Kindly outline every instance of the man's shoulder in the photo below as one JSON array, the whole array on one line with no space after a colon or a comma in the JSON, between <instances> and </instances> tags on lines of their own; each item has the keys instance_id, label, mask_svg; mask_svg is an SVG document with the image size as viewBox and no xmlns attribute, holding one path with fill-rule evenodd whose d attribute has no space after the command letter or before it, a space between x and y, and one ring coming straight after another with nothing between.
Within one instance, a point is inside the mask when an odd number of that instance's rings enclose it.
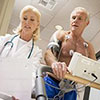
<instances>
[{"instance_id":1,"label":"man's shoulder","mask_svg":"<svg viewBox=\"0 0 100 100\"><path fill-rule=\"evenodd\" d=\"M57 36L58 40L64 40L65 36L65 35L69 33L69 31L61 30L57 33Z\"/></svg>"}]
</instances>

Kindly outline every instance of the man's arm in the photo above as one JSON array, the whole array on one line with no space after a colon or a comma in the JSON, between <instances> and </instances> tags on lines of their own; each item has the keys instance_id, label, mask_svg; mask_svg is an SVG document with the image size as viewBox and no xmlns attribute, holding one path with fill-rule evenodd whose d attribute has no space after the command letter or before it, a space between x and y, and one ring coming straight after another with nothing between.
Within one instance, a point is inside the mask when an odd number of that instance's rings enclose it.
<instances>
[{"instance_id":1,"label":"man's arm","mask_svg":"<svg viewBox=\"0 0 100 100\"><path fill-rule=\"evenodd\" d=\"M53 72L56 77L56 79L62 79L67 71L67 67L65 63L66 62L61 62L59 61L58 63L57 56L56 54L58 53L55 54L56 51L57 53L59 49L60 51L61 46L59 44L59 40L60 42L63 41L64 37L65 37L65 33L60 31L60 32L57 33L56 36L53 41L50 41L53 42L54 41L56 43L54 43L54 48L51 48L53 47L48 44L50 48L47 49L45 54L44 57L45 60L47 65L48 65L52 68ZM57 48L56 49L56 50L53 49ZM53 44L53 43L50 43L52 44ZM58 41L55 41L56 40Z\"/></svg>"},{"instance_id":2,"label":"man's arm","mask_svg":"<svg viewBox=\"0 0 100 100\"><path fill-rule=\"evenodd\" d=\"M47 65L51 66L53 64L51 63L57 62L57 57L56 53L59 53L59 51L61 47L59 41L63 41L64 37L64 31L58 31L56 32L55 32L51 38L50 43L49 41L48 47L45 53L44 58L46 62Z\"/></svg>"},{"instance_id":3,"label":"man's arm","mask_svg":"<svg viewBox=\"0 0 100 100\"><path fill-rule=\"evenodd\" d=\"M54 56L51 50L52 49L47 49L44 56L45 61L47 65L51 66L52 64L53 63L57 61L56 57Z\"/></svg>"}]
</instances>

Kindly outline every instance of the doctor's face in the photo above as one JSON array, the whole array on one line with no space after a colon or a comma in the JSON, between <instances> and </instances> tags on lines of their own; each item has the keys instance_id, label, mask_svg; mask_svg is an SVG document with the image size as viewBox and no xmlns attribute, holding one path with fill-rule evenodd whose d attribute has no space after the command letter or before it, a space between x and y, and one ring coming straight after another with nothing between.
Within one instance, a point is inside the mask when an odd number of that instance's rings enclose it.
<instances>
[{"instance_id":1,"label":"doctor's face","mask_svg":"<svg viewBox=\"0 0 100 100\"><path fill-rule=\"evenodd\" d=\"M23 13L25 14L22 15L21 24L22 29L22 33L27 34L31 36L32 36L33 32L36 30L39 25L38 18L35 13L31 10L29 10Z\"/></svg>"}]
</instances>

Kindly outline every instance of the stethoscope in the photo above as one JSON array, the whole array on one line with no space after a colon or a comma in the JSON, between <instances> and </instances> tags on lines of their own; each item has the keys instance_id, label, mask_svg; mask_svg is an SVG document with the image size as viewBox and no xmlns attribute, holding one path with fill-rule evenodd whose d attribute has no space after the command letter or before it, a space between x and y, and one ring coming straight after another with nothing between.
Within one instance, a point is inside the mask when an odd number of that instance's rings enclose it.
<instances>
[{"instance_id":1,"label":"stethoscope","mask_svg":"<svg viewBox=\"0 0 100 100\"><path fill-rule=\"evenodd\" d=\"M0 56L1 54L7 45L10 44L11 45L7 55L8 55L11 50L12 49L14 45L13 40L19 35L15 35L11 40L6 42L2 48L1 52L0 50ZM29 54L27 58L28 59L29 59L33 51L34 43L32 40L32 46Z\"/></svg>"}]
</instances>

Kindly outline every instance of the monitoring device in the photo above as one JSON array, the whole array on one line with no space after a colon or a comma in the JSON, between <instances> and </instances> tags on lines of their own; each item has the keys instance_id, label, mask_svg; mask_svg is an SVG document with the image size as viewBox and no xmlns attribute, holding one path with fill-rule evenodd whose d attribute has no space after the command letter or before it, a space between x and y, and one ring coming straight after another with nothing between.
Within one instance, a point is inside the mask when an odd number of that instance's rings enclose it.
<instances>
[{"instance_id":1,"label":"monitoring device","mask_svg":"<svg viewBox=\"0 0 100 100\"><path fill-rule=\"evenodd\" d=\"M96 61L87 57L86 57L79 53L75 52L72 58L68 68L70 72L71 70L74 76L77 76L83 78L87 80L91 81L95 80L96 83L100 84L100 62L98 61Z\"/></svg>"}]
</instances>

